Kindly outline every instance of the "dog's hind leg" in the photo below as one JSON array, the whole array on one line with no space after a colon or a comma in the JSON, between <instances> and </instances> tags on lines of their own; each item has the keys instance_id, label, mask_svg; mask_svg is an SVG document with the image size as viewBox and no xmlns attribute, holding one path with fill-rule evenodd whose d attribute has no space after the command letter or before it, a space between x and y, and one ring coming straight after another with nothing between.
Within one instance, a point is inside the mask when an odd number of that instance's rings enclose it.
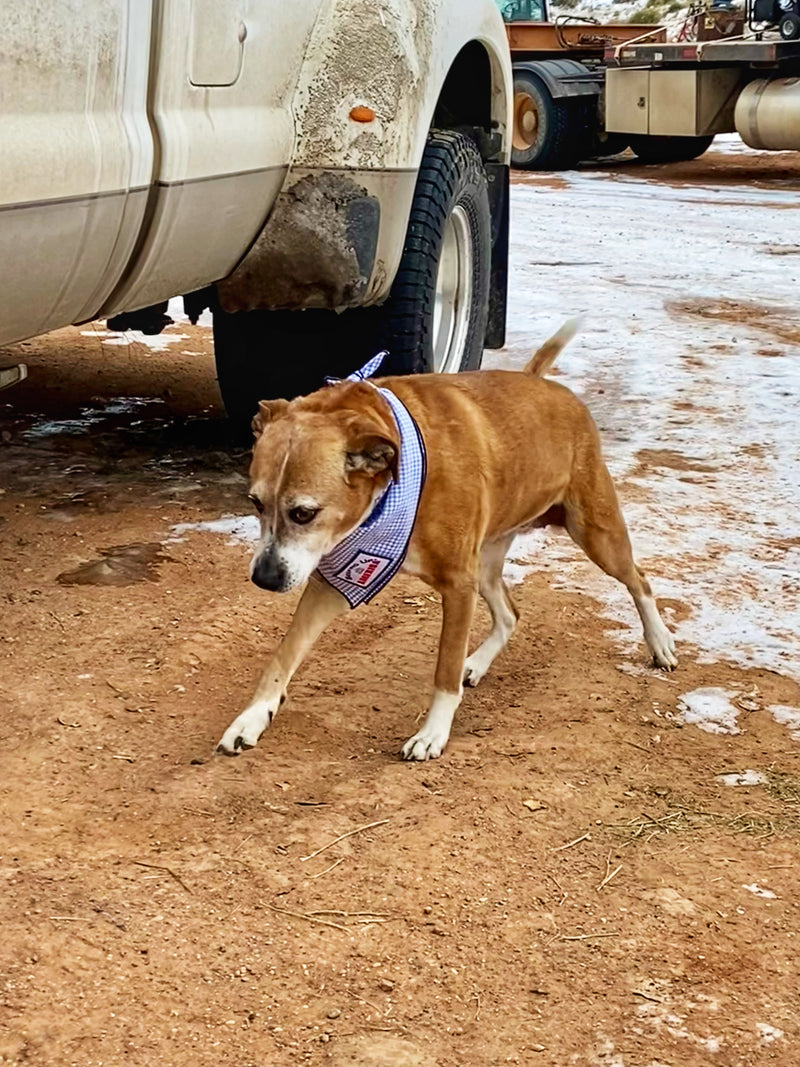
<instances>
[{"instance_id":1,"label":"dog's hind leg","mask_svg":"<svg viewBox=\"0 0 800 1067\"><path fill-rule=\"evenodd\" d=\"M487 638L467 659L464 665L464 685L476 687L489 669L496 656L505 648L516 626L519 615L502 577L504 560L515 535L511 534L485 544L482 548L479 592L490 610L493 627Z\"/></svg>"},{"instance_id":2,"label":"dog's hind leg","mask_svg":"<svg viewBox=\"0 0 800 1067\"><path fill-rule=\"evenodd\" d=\"M262 675L250 704L231 724L223 735L216 750L228 755L236 755L241 751L255 746L263 733L271 723L284 699L289 681L327 625L335 618L349 609L349 604L341 594L321 578L312 575L300 600L289 628Z\"/></svg>"},{"instance_id":3,"label":"dog's hind leg","mask_svg":"<svg viewBox=\"0 0 800 1067\"><path fill-rule=\"evenodd\" d=\"M607 573L624 584L632 596L643 626L644 638L657 666L670 670L678 665L673 637L661 618L649 584L644 574L635 563L626 525L620 509L612 480L603 462L600 459L578 495L564 501L567 530L572 538L591 560Z\"/></svg>"},{"instance_id":4,"label":"dog's hind leg","mask_svg":"<svg viewBox=\"0 0 800 1067\"><path fill-rule=\"evenodd\" d=\"M443 617L433 697L425 722L419 731L406 742L401 751L403 759L422 761L439 757L447 744L454 715L461 701L463 690L462 682L468 639L476 602L477 582L473 579L467 579L441 587Z\"/></svg>"}]
</instances>

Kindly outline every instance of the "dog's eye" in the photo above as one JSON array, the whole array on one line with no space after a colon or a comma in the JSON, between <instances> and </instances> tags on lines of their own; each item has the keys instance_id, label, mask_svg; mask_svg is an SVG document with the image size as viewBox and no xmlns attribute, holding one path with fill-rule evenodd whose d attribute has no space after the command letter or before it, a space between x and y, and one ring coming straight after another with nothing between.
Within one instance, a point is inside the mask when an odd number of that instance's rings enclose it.
<instances>
[{"instance_id":1,"label":"dog's eye","mask_svg":"<svg viewBox=\"0 0 800 1067\"><path fill-rule=\"evenodd\" d=\"M311 522L319 512L319 508L299 506L289 510L289 517L292 522L299 525L305 525Z\"/></svg>"},{"instance_id":2,"label":"dog's eye","mask_svg":"<svg viewBox=\"0 0 800 1067\"><path fill-rule=\"evenodd\" d=\"M255 508L260 515L264 510L264 506L262 502L257 496L253 494L249 494L248 498Z\"/></svg>"}]
</instances>

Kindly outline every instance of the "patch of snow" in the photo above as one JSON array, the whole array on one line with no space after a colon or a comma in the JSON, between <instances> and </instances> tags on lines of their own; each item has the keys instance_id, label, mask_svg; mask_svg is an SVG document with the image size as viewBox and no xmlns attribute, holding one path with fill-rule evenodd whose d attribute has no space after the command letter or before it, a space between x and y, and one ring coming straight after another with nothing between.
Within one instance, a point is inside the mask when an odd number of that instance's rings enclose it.
<instances>
[{"instance_id":1,"label":"patch of snow","mask_svg":"<svg viewBox=\"0 0 800 1067\"><path fill-rule=\"evenodd\" d=\"M739 773L729 773L718 775L716 779L728 787L745 786L754 786L763 784L767 782L767 777L761 772L749 769Z\"/></svg>"},{"instance_id":2,"label":"patch of snow","mask_svg":"<svg viewBox=\"0 0 800 1067\"><path fill-rule=\"evenodd\" d=\"M784 1037L784 1032L778 1028L765 1023L756 1023L756 1031L764 1044L768 1044Z\"/></svg>"},{"instance_id":3,"label":"patch of snow","mask_svg":"<svg viewBox=\"0 0 800 1067\"><path fill-rule=\"evenodd\" d=\"M658 596L673 599L691 610L675 627L678 645L694 645L700 661L764 667L800 680L800 516L795 493L800 480L800 451L796 446L796 399L800 390L800 338L793 309L800 275L800 256L770 255L768 249L785 246L800 197L775 180L754 184L679 187L654 179L626 178L623 168L593 169L550 176L527 174L512 186L512 249L507 348L484 356L484 367L522 368L536 345L577 312L586 314L584 329L559 358L556 377L586 401L598 424L637 554ZM564 533L548 530L519 538L511 553L508 577L517 582L528 568L546 571L559 586L600 600L603 614L626 627L612 633L627 651L645 652L637 617L627 591L590 564ZM721 304L745 307L738 321L714 311ZM735 138L722 143L739 152Z\"/></svg>"},{"instance_id":4,"label":"patch of snow","mask_svg":"<svg viewBox=\"0 0 800 1067\"><path fill-rule=\"evenodd\" d=\"M685 1040L701 1047L711 1053L718 1053L721 1048L721 1040L713 1035L702 1037L687 1029L685 1025L685 1017L660 1005L648 1003L637 1006L636 1013L640 1018L646 1019L658 1029L665 1029L671 1036Z\"/></svg>"},{"instance_id":5,"label":"patch of snow","mask_svg":"<svg viewBox=\"0 0 800 1067\"><path fill-rule=\"evenodd\" d=\"M796 740L800 740L800 709L791 706L781 705L769 705L767 710L779 724L786 725L792 738Z\"/></svg>"},{"instance_id":6,"label":"patch of snow","mask_svg":"<svg viewBox=\"0 0 800 1067\"><path fill-rule=\"evenodd\" d=\"M175 323L189 323L188 317L185 313L183 307L183 300L181 297L171 298L168 304L167 312ZM213 328L213 318L210 310L206 309L199 318L197 325L203 327Z\"/></svg>"},{"instance_id":7,"label":"patch of snow","mask_svg":"<svg viewBox=\"0 0 800 1067\"><path fill-rule=\"evenodd\" d=\"M77 418L59 419L40 419L23 432L24 439L33 440L61 434L80 434L93 425L101 423L110 416L136 414L145 405L164 403L160 398L129 397L116 399L99 406L88 406L81 408L81 413Z\"/></svg>"},{"instance_id":8,"label":"patch of snow","mask_svg":"<svg viewBox=\"0 0 800 1067\"><path fill-rule=\"evenodd\" d=\"M132 344L142 345L154 351L166 351L170 346L189 339L189 335L178 333L165 332L155 335L148 335L136 330L129 330L122 332L105 330L101 328L81 331L82 336L98 338L102 344L122 346L128 346Z\"/></svg>"},{"instance_id":9,"label":"patch of snow","mask_svg":"<svg viewBox=\"0 0 800 1067\"><path fill-rule=\"evenodd\" d=\"M731 703L731 698L735 696L735 692L719 687L704 687L682 695L679 699L678 707L682 721L688 724L696 725L707 732L734 735L740 732L736 721L740 710Z\"/></svg>"},{"instance_id":10,"label":"patch of snow","mask_svg":"<svg viewBox=\"0 0 800 1067\"><path fill-rule=\"evenodd\" d=\"M215 520L192 523L180 523L172 526L171 531L174 536L171 540L182 539L183 535L189 532L202 532L226 536L228 544L244 543L249 545L254 543L258 540L260 529L259 522L256 516L237 516L227 515Z\"/></svg>"},{"instance_id":11,"label":"patch of snow","mask_svg":"<svg viewBox=\"0 0 800 1067\"><path fill-rule=\"evenodd\" d=\"M756 882L752 884L743 884L742 888L760 897L768 899L776 899L776 894L770 890L759 886Z\"/></svg>"}]
</instances>

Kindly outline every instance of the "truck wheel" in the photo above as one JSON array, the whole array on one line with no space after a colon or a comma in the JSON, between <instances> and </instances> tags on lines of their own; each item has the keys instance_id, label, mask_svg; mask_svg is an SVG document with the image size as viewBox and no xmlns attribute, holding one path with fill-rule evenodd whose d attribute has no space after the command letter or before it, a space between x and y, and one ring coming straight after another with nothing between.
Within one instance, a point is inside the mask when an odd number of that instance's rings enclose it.
<instances>
[{"instance_id":1,"label":"truck wheel","mask_svg":"<svg viewBox=\"0 0 800 1067\"><path fill-rule=\"evenodd\" d=\"M782 39L787 40L792 40L800 38L800 18L796 13L790 12L782 16L779 25L779 33Z\"/></svg>"},{"instance_id":2,"label":"truck wheel","mask_svg":"<svg viewBox=\"0 0 800 1067\"><path fill-rule=\"evenodd\" d=\"M530 72L519 70L514 73L514 125L512 143L512 166L522 169L568 169L577 163L581 155L581 133L568 98L554 99L542 80Z\"/></svg>"},{"instance_id":3,"label":"truck wheel","mask_svg":"<svg viewBox=\"0 0 800 1067\"><path fill-rule=\"evenodd\" d=\"M382 306L349 310L339 314L326 311L261 311L229 313L214 308L214 342L218 383L226 410L237 431L246 431L260 399L290 398L319 389L327 376L342 377L361 366L382 347L391 352L381 373L452 372L480 367L488 312L491 256L491 222L487 180L479 152L471 140L462 134L443 131L431 134L420 166L401 262L387 301Z\"/></svg>"},{"instance_id":4,"label":"truck wheel","mask_svg":"<svg viewBox=\"0 0 800 1067\"><path fill-rule=\"evenodd\" d=\"M641 162L645 164L653 164L687 161L697 158L707 150L713 141L713 136L695 137L647 136L630 136L630 147Z\"/></svg>"},{"instance_id":5,"label":"truck wheel","mask_svg":"<svg viewBox=\"0 0 800 1067\"><path fill-rule=\"evenodd\" d=\"M416 185L402 259L387 303L383 307L379 326L380 344L391 352L387 367L392 373L451 372L477 369L481 363L488 311L492 236L487 179L479 152L471 140L462 134L440 131L432 134L425 150Z\"/></svg>"}]
</instances>

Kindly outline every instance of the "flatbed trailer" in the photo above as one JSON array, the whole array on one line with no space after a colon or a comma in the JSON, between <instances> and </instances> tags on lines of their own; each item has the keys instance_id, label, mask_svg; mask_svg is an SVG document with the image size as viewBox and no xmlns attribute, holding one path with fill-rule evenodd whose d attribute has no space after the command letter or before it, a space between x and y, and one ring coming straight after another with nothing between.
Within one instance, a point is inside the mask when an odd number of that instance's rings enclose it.
<instances>
[{"instance_id":1,"label":"flatbed trailer","mask_svg":"<svg viewBox=\"0 0 800 1067\"><path fill-rule=\"evenodd\" d=\"M749 66L754 72L781 71L787 75L800 70L800 40L758 39L754 37L691 42L637 41L631 39L622 45L607 46L604 52L604 62L607 67L641 67L682 69L707 66L736 67Z\"/></svg>"}]
</instances>

